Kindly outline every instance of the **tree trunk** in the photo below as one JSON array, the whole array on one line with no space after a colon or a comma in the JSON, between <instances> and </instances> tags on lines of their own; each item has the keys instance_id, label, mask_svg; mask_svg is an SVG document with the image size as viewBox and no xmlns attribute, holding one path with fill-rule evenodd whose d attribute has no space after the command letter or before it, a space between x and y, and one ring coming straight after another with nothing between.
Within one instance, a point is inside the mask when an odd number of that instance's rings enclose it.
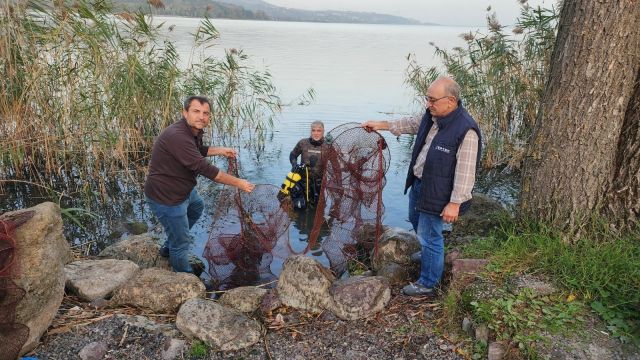
<instances>
[{"instance_id":1,"label":"tree trunk","mask_svg":"<svg viewBox=\"0 0 640 360\"><path fill-rule=\"evenodd\" d=\"M637 212L638 176L638 154L624 154L630 149L638 146L638 107L630 104L640 66L640 6L636 0L599 1L565 0L561 12L557 39L552 57L551 69L531 142L524 162L522 192L520 207L524 215L548 222L570 232L578 232L586 219L602 210L609 198L613 211L607 213L617 222L628 223L631 212L619 210L635 203ZM627 161L635 161L637 167L629 166ZM610 196L611 191L619 191L615 197ZM627 185L636 188L623 191Z\"/></svg>"},{"instance_id":2,"label":"tree trunk","mask_svg":"<svg viewBox=\"0 0 640 360\"><path fill-rule=\"evenodd\" d=\"M627 108L621 134L618 145L617 154L611 185L608 193L606 215L618 229L623 230L636 226L640 220L640 70L636 77L635 89Z\"/></svg>"}]
</instances>

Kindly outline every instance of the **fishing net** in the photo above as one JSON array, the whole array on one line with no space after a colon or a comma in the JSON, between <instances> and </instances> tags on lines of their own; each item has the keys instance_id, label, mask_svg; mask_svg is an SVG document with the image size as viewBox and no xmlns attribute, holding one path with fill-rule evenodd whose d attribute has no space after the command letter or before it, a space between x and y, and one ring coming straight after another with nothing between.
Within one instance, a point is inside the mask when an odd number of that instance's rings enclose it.
<instances>
[{"instance_id":1,"label":"fishing net","mask_svg":"<svg viewBox=\"0 0 640 360\"><path fill-rule=\"evenodd\" d=\"M331 269L338 274L345 271L349 260L357 258L361 253L375 251L382 231L382 217L384 210L382 199L382 190L385 185L385 174L390 162L390 155L385 141L378 133L365 131L359 124L351 123L334 128L325 137L329 145L322 157L324 170L321 191L307 243L303 248L291 242L289 229L292 219L301 215L294 213L290 201L278 201L280 188L272 185L257 185L252 193L245 193L225 186L216 202L210 235L203 254L208 263L208 271L214 286L220 290L237 286L270 282L276 278L282 264L287 257L298 254L316 253L321 249ZM237 165L230 159L229 172L237 174Z\"/></svg>"},{"instance_id":2,"label":"fishing net","mask_svg":"<svg viewBox=\"0 0 640 360\"><path fill-rule=\"evenodd\" d=\"M14 230L33 216L33 211L27 211L14 216L4 218L0 220L0 360L17 358L18 354L28 337L29 332L29 328L23 324L16 323L16 307L25 295L25 291L16 285L13 279L17 275L18 271L16 259L16 244L11 235Z\"/></svg>"}]
</instances>

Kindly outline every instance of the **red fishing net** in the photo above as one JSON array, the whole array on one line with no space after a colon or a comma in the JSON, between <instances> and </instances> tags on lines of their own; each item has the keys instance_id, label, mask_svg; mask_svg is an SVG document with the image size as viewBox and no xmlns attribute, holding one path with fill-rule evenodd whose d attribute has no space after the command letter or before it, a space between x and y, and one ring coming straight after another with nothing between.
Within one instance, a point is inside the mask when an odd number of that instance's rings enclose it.
<instances>
[{"instance_id":1,"label":"red fishing net","mask_svg":"<svg viewBox=\"0 0 640 360\"><path fill-rule=\"evenodd\" d=\"M28 337L29 331L28 327L22 324L16 323L16 308L18 304L25 295L25 291L17 286L12 279L19 274L16 259L16 244L11 235L14 230L33 216L33 211L27 211L11 217L6 217L0 221L0 360L8 359L12 360L17 358L18 354Z\"/></svg>"},{"instance_id":2,"label":"red fishing net","mask_svg":"<svg viewBox=\"0 0 640 360\"><path fill-rule=\"evenodd\" d=\"M203 256L207 260L209 267L208 271L216 288L228 288L237 286L268 282L276 278L282 263L287 257L297 254L317 253L321 248L335 274L342 274L346 269L348 261L366 253L374 252L382 231L382 217L384 210L382 191L385 185L385 173L389 166L390 157L386 142L378 133L365 131L358 123L343 124L329 132L325 138L328 144L327 153L322 155L324 168L321 191L307 244L303 247L290 241L289 228L292 217L301 216L293 212L290 202L286 201L280 202L277 197L280 188L272 185L257 185L252 193L244 193L231 188L225 188L216 203L211 231ZM229 173L236 173L235 162L230 162Z\"/></svg>"}]
</instances>

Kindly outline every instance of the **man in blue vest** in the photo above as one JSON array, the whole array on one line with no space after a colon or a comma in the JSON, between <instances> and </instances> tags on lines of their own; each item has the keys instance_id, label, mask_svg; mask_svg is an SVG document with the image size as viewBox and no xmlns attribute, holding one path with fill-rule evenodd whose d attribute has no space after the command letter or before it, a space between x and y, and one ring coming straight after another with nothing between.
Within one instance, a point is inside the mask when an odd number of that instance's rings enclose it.
<instances>
[{"instance_id":1,"label":"man in blue vest","mask_svg":"<svg viewBox=\"0 0 640 360\"><path fill-rule=\"evenodd\" d=\"M401 134L415 134L416 138L405 186L405 194L409 188L409 219L421 244L421 270L419 280L403 288L403 294L411 296L435 296L435 287L441 279L444 267L444 240L442 232L444 223L453 223L468 209L475 180L475 172L480 163L481 151L481 134L478 125L462 105L460 98L460 86L450 77L440 77L429 86L425 98L427 112L421 117L406 118L394 121L366 121L362 126L368 130L387 130L397 136Z\"/></svg>"}]
</instances>

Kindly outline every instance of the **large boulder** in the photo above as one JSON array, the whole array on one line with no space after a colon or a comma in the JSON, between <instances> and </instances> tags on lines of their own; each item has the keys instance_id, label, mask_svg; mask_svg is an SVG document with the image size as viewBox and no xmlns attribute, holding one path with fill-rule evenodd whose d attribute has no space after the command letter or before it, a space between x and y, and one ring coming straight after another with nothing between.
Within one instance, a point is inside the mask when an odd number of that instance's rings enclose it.
<instances>
[{"instance_id":1,"label":"large boulder","mask_svg":"<svg viewBox=\"0 0 640 360\"><path fill-rule=\"evenodd\" d=\"M150 310L161 313L170 313L176 311L182 303L190 299L195 298L204 297L205 293L205 286L195 275L188 273L177 273L162 269L152 268L139 271L128 283L117 289L113 292L112 302L117 305L129 305Z\"/></svg>"},{"instance_id":2,"label":"large boulder","mask_svg":"<svg viewBox=\"0 0 640 360\"><path fill-rule=\"evenodd\" d=\"M123 260L129 260L135 263L142 269L157 267L155 268L171 269L168 259L160 256L159 252L160 246L155 238L148 233L139 235L132 236L110 246L101 251L98 256L103 258L107 258Z\"/></svg>"},{"instance_id":3,"label":"large boulder","mask_svg":"<svg viewBox=\"0 0 640 360\"><path fill-rule=\"evenodd\" d=\"M184 303L178 312L176 319L176 325L180 331L188 337L200 339L217 349L225 351L246 348L256 343L260 340L262 332L262 327L257 321L250 319L237 310L225 307L213 301L202 299L191 299Z\"/></svg>"},{"instance_id":4,"label":"large boulder","mask_svg":"<svg viewBox=\"0 0 640 360\"><path fill-rule=\"evenodd\" d=\"M235 309L242 312L252 312L258 309L260 306L262 298L269 292L265 289L252 286L246 286L244 287L238 287L225 292L220 298L219 303Z\"/></svg>"},{"instance_id":5,"label":"large boulder","mask_svg":"<svg viewBox=\"0 0 640 360\"><path fill-rule=\"evenodd\" d=\"M306 256L298 255L287 259L284 264L277 285L277 292L283 304L289 306L314 312L321 312L329 307L332 301L329 290L335 278L331 272L325 268L317 261Z\"/></svg>"},{"instance_id":6,"label":"large boulder","mask_svg":"<svg viewBox=\"0 0 640 360\"><path fill-rule=\"evenodd\" d=\"M390 262L376 272L376 275L386 278L390 285L398 285L407 283L411 278L411 273L408 267L392 262Z\"/></svg>"},{"instance_id":7,"label":"large boulder","mask_svg":"<svg viewBox=\"0 0 640 360\"><path fill-rule=\"evenodd\" d=\"M347 320L353 320L368 317L384 309L391 297L391 293L387 282L383 277L376 276L372 277L354 277L336 281L331 288L330 293L334 300L330 309L337 317Z\"/></svg>"},{"instance_id":8,"label":"large boulder","mask_svg":"<svg viewBox=\"0 0 640 360\"><path fill-rule=\"evenodd\" d=\"M29 209L6 213L0 217L1 220L8 221L15 219L25 212L32 211L33 216L16 229L12 236L16 244L16 272L14 272L16 285L25 291L25 296L17 303L15 321L25 325L29 328L29 335L20 352L23 354L33 349L37 345L42 334L46 331L57 312L63 298L65 284L64 265L71 260L70 247L63 235L61 214L59 206L50 202L45 202Z\"/></svg>"},{"instance_id":9,"label":"large boulder","mask_svg":"<svg viewBox=\"0 0 640 360\"><path fill-rule=\"evenodd\" d=\"M139 269L138 265L128 260L104 259L106 260L86 260L73 262L67 265L64 270L66 275L66 287L81 298L90 302L96 299L109 297L114 290L127 282Z\"/></svg>"},{"instance_id":10,"label":"large boulder","mask_svg":"<svg viewBox=\"0 0 640 360\"><path fill-rule=\"evenodd\" d=\"M415 233L399 228L388 228L382 235L379 242L377 251L372 260L373 270L378 271L384 268L391 263L406 265L410 264L410 255L421 250L420 245Z\"/></svg>"}]
</instances>

